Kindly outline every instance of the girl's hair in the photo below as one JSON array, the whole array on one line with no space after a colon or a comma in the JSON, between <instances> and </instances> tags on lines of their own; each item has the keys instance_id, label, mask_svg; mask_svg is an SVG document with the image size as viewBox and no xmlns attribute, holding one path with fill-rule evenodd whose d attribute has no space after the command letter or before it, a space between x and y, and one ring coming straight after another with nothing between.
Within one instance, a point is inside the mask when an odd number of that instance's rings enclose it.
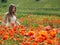
<instances>
[{"instance_id":1,"label":"girl's hair","mask_svg":"<svg viewBox=\"0 0 60 45\"><path fill-rule=\"evenodd\" d=\"M10 16L15 15L15 12L12 12L12 11L15 6L15 10L16 12L16 8L15 5L11 4L9 7L9 8L8 12L9 10L8 14L7 12L4 20L5 23L8 18L9 23L10 21Z\"/></svg>"},{"instance_id":2,"label":"girl's hair","mask_svg":"<svg viewBox=\"0 0 60 45\"><path fill-rule=\"evenodd\" d=\"M9 6L9 15L12 15L12 13L15 15L15 12L13 12L12 11L14 7L15 7L15 11L16 11L16 7L14 6L16 5L12 4Z\"/></svg>"}]
</instances>

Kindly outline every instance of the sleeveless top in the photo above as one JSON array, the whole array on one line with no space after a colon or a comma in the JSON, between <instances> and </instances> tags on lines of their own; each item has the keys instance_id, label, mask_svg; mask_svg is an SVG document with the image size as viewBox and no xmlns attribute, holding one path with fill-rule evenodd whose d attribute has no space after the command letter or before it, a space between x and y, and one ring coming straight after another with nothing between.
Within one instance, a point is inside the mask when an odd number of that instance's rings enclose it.
<instances>
[{"instance_id":1,"label":"sleeveless top","mask_svg":"<svg viewBox=\"0 0 60 45\"><path fill-rule=\"evenodd\" d=\"M10 17L10 22L9 22L7 18L6 26L10 26L11 24L11 23L15 23L16 21L16 16L12 15L14 16Z\"/></svg>"}]
</instances>

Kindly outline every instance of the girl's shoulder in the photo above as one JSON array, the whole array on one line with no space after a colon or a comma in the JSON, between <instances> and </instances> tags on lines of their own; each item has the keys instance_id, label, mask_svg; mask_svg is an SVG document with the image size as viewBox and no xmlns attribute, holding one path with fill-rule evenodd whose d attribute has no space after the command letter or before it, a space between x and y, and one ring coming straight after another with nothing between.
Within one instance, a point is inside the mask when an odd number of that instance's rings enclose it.
<instances>
[{"instance_id":1,"label":"girl's shoulder","mask_svg":"<svg viewBox=\"0 0 60 45\"><path fill-rule=\"evenodd\" d=\"M6 12L5 15L8 15L10 13Z\"/></svg>"},{"instance_id":2,"label":"girl's shoulder","mask_svg":"<svg viewBox=\"0 0 60 45\"><path fill-rule=\"evenodd\" d=\"M9 14L7 11L4 15L5 18L10 17L8 16Z\"/></svg>"},{"instance_id":3,"label":"girl's shoulder","mask_svg":"<svg viewBox=\"0 0 60 45\"><path fill-rule=\"evenodd\" d=\"M9 12L6 12L4 15L7 17L9 17Z\"/></svg>"}]
</instances>

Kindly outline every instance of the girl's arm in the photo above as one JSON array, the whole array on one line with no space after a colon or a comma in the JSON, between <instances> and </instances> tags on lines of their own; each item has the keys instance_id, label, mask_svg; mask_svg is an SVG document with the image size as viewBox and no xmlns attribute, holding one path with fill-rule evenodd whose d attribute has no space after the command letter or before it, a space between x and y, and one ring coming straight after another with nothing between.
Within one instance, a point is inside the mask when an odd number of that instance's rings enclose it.
<instances>
[{"instance_id":1,"label":"girl's arm","mask_svg":"<svg viewBox=\"0 0 60 45\"><path fill-rule=\"evenodd\" d=\"M6 13L2 22L2 23L4 26L7 21L7 15Z\"/></svg>"},{"instance_id":2,"label":"girl's arm","mask_svg":"<svg viewBox=\"0 0 60 45\"><path fill-rule=\"evenodd\" d=\"M19 25L21 25L21 23L16 20L16 24Z\"/></svg>"}]
</instances>

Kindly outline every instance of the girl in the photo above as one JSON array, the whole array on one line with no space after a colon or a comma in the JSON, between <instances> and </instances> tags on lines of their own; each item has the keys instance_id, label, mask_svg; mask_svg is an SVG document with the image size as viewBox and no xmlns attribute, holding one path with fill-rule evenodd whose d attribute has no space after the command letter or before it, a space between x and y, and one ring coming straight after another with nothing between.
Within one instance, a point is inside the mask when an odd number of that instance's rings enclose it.
<instances>
[{"instance_id":1,"label":"girl","mask_svg":"<svg viewBox=\"0 0 60 45\"><path fill-rule=\"evenodd\" d=\"M16 13L15 15L16 11L16 8L13 4L9 6L9 10L5 15L2 23L4 24L2 25L10 26L12 22L13 23L16 25L16 24L20 25L20 23L16 21Z\"/></svg>"}]
</instances>

